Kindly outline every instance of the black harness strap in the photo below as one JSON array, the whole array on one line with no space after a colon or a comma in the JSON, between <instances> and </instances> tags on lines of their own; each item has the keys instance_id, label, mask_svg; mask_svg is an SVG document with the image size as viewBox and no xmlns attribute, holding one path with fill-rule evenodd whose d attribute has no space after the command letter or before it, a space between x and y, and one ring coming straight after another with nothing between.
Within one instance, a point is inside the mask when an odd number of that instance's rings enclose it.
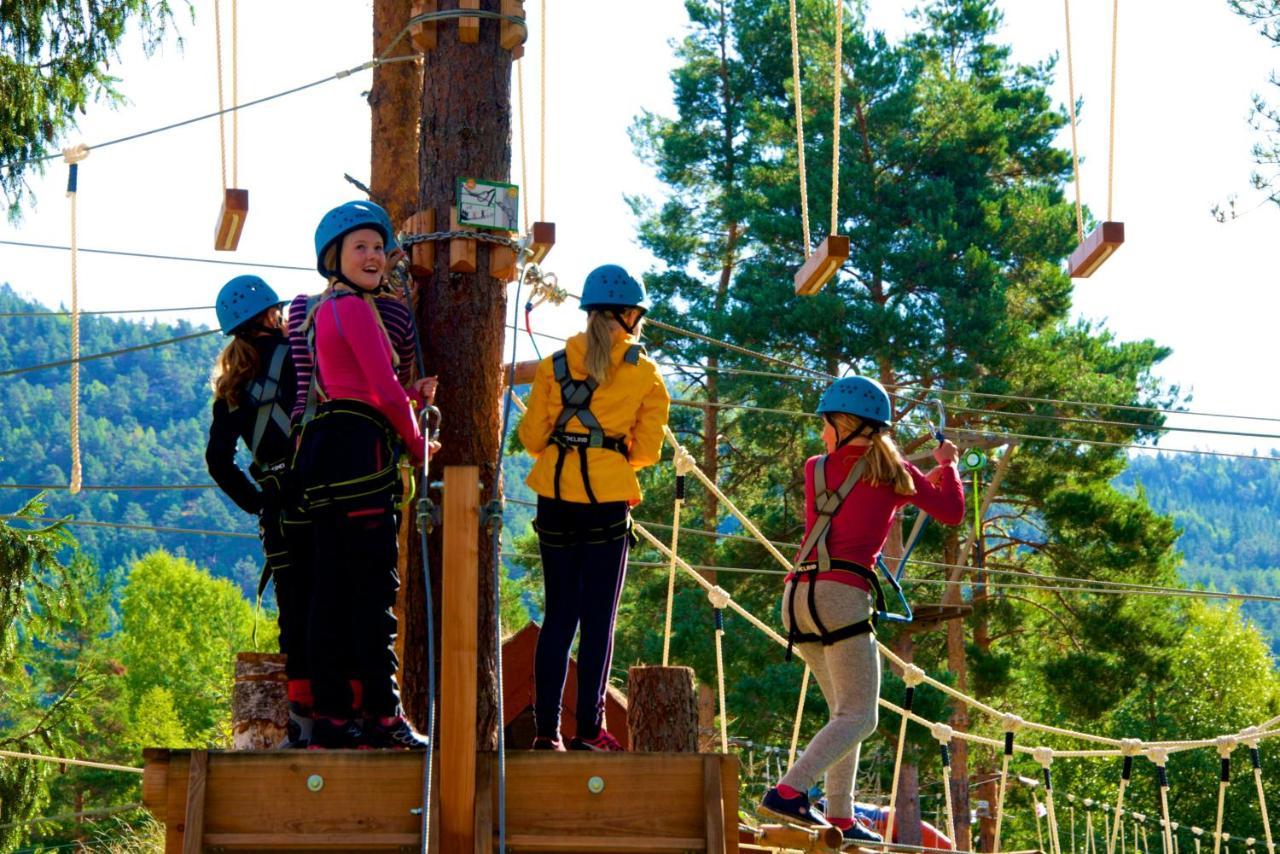
<instances>
[{"instance_id":1,"label":"black harness strap","mask_svg":"<svg viewBox=\"0 0 1280 854\"><path fill-rule=\"evenodd\" d=\"M565 459L570 449L576 449L584 489L591 504L599 503L590 484L587 454L588 448L600 448L617 452L629 459L629 450L625 438L606 435L599 421L590 409L590 403L599 383L589 376L582 380L574 379L568 367L566 351L562 349L552 355L554 378L560 387L562 407L549 440L557 446L557 456L554 473L554 498L561 501L561 479ZM635 344L628 348L623 361L635 366L644 352L643 345ZM567 432L566 426L575 417L588 433Z\"/></svg>"},{"instance_id":2,"label":"black harness strap","mask_svg":"<svg viewBox=\"0 0 1280 854\"><path fill-rule=\"evenodd\" d=\"M285 360L288 356L289 346L287 340L277 344L272 353L266 374L248 385L245 390L245 396L249 403L257 408L257 414L249 448L254 461L260 466L266 466L259 458L259 448L269 424L273 423L287 437L290 432L290 420L289 415L280 404L280 381Z\"/></svg>"}]
</instances>

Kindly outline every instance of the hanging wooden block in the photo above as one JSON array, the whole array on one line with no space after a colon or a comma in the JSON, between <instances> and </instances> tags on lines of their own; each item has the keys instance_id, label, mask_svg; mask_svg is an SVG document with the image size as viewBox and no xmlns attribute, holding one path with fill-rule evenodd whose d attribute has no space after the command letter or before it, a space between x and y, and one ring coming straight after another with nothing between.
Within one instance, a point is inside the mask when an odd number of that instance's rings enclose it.
<instances>
[{"instance_id":1,"label":"hanging wooden block","mask_svg":"<svg viewBox=\"0 0 1280 854\"><path fill-rule=\"evenodd\" d=\"M454 238L449 241L449 264L451 272L468 273L473 273L477 270L476 247L476 240L467 238ZM450 207L450 231L456 231L461 230L458 224L457 207Z\"/></svg>"},{"instance_id":2,"label":"hanging wooden block","mask_svg":"<svg viewBox=\"0 0 1280 854\"><path fill-rule=\"evenodd\" d=\"M849 237L840 235L829 235L815 250L794 277L795 293L799 295L813 295L819 292L834 275L849 255L850 248Z\"/></svg>"},{"instance_id":3,"label":"hanging wooden block","mask_svg":"<svg viewBox=\"0 0 1280 854\"><path fill-rule=\"evenodd\" d=\"M555 224L551 222L535 222L532 227L530 248L533 254L531 259L532 263L541 263L555 243Z\"/></svg>"},{"instance_id":4,"label":"hanging wooden block","mask_svg":"<svg viewBox=\"0 0 1280 854\"><path fill-rule=\"evenodd\" d=\"M515 248L495 243L490 245L489 260L489 274L494 278L506 282L512 281L517 273L517 254ZM508 232L497 232L497 235L514 238L514 233Z\"/></svg>"},{"instance_id":5,"label":"hanging wooden block","mask_svg":"<svg viewBox=\"0 0 1280 854\"><path fill-rule=\"evenodd\" d=\"M233 251L237 249L249 206L247 189L226 189L223 204L219 214L215 235L215 251Z\"/></svg>"},{"instance_id":6,"label":"hanging wooden block","mask_svg":"<svg viewBox=\"0 0 1280 854\"><path fill-rule=\"evenodd\" d=\"M1069 275L1073 278L1085 278L1090 276L1124 243L1124 223L1106 221L1097 226L1071 254L1068 261Z\"/></svg>"},{"instance_id":7,"label":"hanging wooden block","mask_svg":"<svg viewBox=\"0 0 1280 854\"><path fill-rule=\"evenodd\" d=\"M459 22L459 42L473 44L479 42L480 28L480 19L476 17L460 17ZM460 0L458 9L469 10L479 10L479 0Z\"/></svg>"},{"instance_id":8,"label":"hanging wooden block","mask_svg":"<svg viewBox=\"0 0 1280 854\"><path fill-rule=\"evenodd\" d=\"M413 25L411 29L411 39L416 50L425 51L434 49L437 45L437 25L434 20ZM411 17L416 17L423 14L438 12L438 0L414 0L411 9Z\"/></svg>"},{"instance_id":9,"label":"hanging wooden block","mask_svg":"<svg viewBox=\"0 0 1280 854\"><path fill-rule=\"evenodd\" d=\"M527 27L523 22L525 12L523 0L502 0L501 7L501 13L504 17L500 26L500 43L502 48L513 51L523 45L527 38ZM507 18L521 18L521 23L515 23Z\"/></svg>"},{"instance_id":10,"label":"hanging wooden block","mask_svg":"<svg viewBox=\"0 0 1280 854\"><path fill-rule=\"evenodd\" d=\"M411 245L409 261L411 275L418 278L430 276L434 272L435 262L435 241L425 241ZM411 235L433 233L435 229L435 210L427 210L416 212L405 220L401 228L402 233Z\"/></svg>"}]
</instances>

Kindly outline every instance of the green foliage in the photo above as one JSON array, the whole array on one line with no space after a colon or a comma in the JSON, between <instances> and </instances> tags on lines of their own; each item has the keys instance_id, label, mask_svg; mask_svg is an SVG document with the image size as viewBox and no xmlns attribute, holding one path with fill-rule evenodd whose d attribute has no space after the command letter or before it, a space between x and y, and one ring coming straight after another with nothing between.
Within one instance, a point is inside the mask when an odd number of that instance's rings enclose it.
<instances>
[{"instance_id":1,"label":"green foliage","mask_svg":"<svg viewBox=\"0 0 1280 854\"><path fill-rule=\"evenodd\" d=\"M174 18L169 0L99 0L87 8L75 0L13 0L0 7L0 100L5 104L4 119L0 126L0 162L9 166L0 171L0 188L4 193L11 219L16 219L27 188L24 178L32 166L19 161L41 157L68 131L75 127L77 114L83 114L90 103L104 101L114 106L124 102L118 79L108 71L130 29L148 54L162 42Z\"/></svg>"},{"instance_id":2,"label":"green foliage","mask_svg":"<svg viewBox=\"0 0 1280 854\"><path fill-rule=\"evenodd\" d=\"M1254 146L1252 152L1257 169L1252 176L1252 183L1255 189L1266 193L1271 202L1280 204L1280 110L1264 95L1254 94L1250 124L1262 137ZM1275 46L1280 46L1280 2L1276 0L1228 0L1229 7L1254 25L1260 34ZM1220 221L1237 216L1233 198L1227 209L1215 208L1214 212ZM1273 73L1269 81L1272 86L1280 86L1280 78Z\"/></svg>"},{"instance_id":3,"label":"green foliage","mask_svg":"<svg viewBox=\"0 0 1280 854\"><path fill-rule=\"evenodd\" d=\"M15 515L18 527L0 520L0 675L11 673L17 665L14 656L17 636L15 628L19 622L31 619L38 621L45 615L56 613L60 592L58 582L43 577L33 585L32 596L41 607L33 612L28 594L28 583L44 574L59 576L66 570L57 558L57 553L72 542L63 526L57 524L30 528L26 520L41 516L45 509L43 501L37 497L23 504Z\"/></svg>"}]
</instances>

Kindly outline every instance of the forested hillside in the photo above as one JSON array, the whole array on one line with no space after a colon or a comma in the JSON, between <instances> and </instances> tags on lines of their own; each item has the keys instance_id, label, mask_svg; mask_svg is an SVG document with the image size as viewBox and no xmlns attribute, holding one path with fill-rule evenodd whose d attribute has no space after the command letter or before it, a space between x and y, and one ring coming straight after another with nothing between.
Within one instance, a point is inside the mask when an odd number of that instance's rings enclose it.
<instances>
[{"instance_id":1,"label":"forested hillside","mask_svg":"<svg viewBox=\"0 0 1280 854\"><path fill-rule=\"evenodd\" d=\"M203 457L211 398L208 375L223 341L217 334L81 364L81 437L84 485L141 486L209 484ZM0 384L0 484L67 485L70 467L69 419L70 368L63 366L5 376ZM73 497L65 489L48 492L49 514L87 520L244 533L253 532L249 519L216 490L86 490ZM82 526L72 529L85 553L106 571L123 566L130 559L158 547L192 558L218 576L230 578L246 591L256 581L260 550L255 539ZM0 371L25 368L70 357L70 318L39 314L50 309L21 298L7 284L0 287L0 314L4 314L0 346ZM188 322L146 323L100 316L81 317L81 353L87 355L152 343L201 331ZM0 513L11 513L36 490L0 488Z\"/></svg>"},{"instance_id":2,"label":"forested hillside","mask_svg":"<svg viewBox=\"0 0 1280 854\"><path fill-rule=\"evenodd\" d=\"M1280 506L1280 463L1269 461L1163 454L1135 458L1117 482L1123 486L1142 489L1154 510L1172 517L1181 531L1177 546L1184 557L1180 572L1187 582L1219 590L1280 596L1280 525L1276 524ZM1242 611L1271 639L1273 649L1280 652L1280 603L1247 603Z\"/></svg>"}]
</instances>

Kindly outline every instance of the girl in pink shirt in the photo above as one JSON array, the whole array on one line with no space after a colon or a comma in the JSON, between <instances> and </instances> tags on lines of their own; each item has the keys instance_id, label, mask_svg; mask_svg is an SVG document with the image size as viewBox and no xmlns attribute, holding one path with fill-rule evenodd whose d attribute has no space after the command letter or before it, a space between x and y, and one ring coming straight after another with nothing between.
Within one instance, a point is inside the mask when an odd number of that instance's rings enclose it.
<instances>
[{"instance_id":1,"label":"girl in pink shirt","mask_svg":"<svg viewBox=\"0 0 1280 854\"><path fill-rule=\"evenodd\" d=\"M425 449L410 397L396 377L394 349L373 302L386 266L386 247L392 239L388 216L379 206L366 202L350 202L326 213L315 233L317 268L329 284L297 331L314 357L316 390L320 401L315 416L304 424L295 462L302 515L311 532L313 578L308 632L314 717L311 748L424 748L427 740L412 729L402 715L395 675L398 662L394 653L398 510L402 490L397 459L403 454L420 467Z\"/></svg>"},{"instance_id":2,"label":"girl in pink shirt","mask_svg":"<svg viewBox=\"0 0 1280 854\"><path fill-rule=\"evenodd\" d=\"M898 509L911 503L945 524L958 524L964 515L964 498L955 463L959 451L946 440L933 452L939 465L927 476L901 456L889 433L892 411L888 394L878 382L859 376L838 380L824 394L817 409L826 421L822 437L829 453L808 460L805 469L806 536L783 597L783 617L790 641L811 669L830 708L830 718L775 787L766 792L759 811L787 821L840 827L847 840L866 843L879 842L881 837L854 821L853 796L861 742L876 730L880 664L871 619L877 608L875 567ZM807 792L825 772L829 819L810 808Z\"/></svg>"}]
</instances>

